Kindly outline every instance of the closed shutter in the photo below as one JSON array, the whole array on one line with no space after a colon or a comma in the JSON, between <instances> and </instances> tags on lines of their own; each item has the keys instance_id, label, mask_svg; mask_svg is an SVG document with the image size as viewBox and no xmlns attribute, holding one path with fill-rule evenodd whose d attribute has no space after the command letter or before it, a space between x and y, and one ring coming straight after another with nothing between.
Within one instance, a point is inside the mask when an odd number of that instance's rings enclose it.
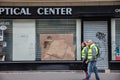
<instances>
[{"instance_id":1,"label":"closed shutter","mask_svg":"<svg viewBox=\"0 0 120 80\"><path fill-rule=\"evenodd\" d=\"M37 39L36 44L37 42L36 46L37 44L36 48L37 46L36 51L36 56L37 60L40 60L41 57L40 52L41 52L40 49L40 42L39 35L42 34L70 34L68 33L72 34L70 33L74 34L75 37L76 27L76 20L72 19L39 19L41 20L36 20L36 28L37 26L36 30L37 34L36 33L37 38L36 41Z\"/></svg>"},{"instance_id":2,"label":"closed shutter","mask_svg":"<svg viewBox=\"0 0 120 80\"><path fill-rule=\"evenodd\" d=\"M119 47L120 45L120 19L116 19L116 47Z\"/></svg>"},{"instance_id":3,"label":"closed shutter","mask_svg":"<svg viewBox=\"0 0 120 80\"><path fill-rule=\"evenodd\" d=\"M13 60L16 61L26 61L35 60L35 39L36 41L35 36L36 38L35 33L35 20L32 20L28 19L30 20L24 19L20 19L22 20L17 19L19 20L15 19L17 20L13 20Z\"/></svg>"},{"instance_id":4,"label":"closed shutter","mask_svg":"<svg viewBox=\"0 0 120 80\"><path fill-rule=\"evenodd\" d=\"M89 40L93 40L93 42L97 44L99 48L100 52L100 58L98 58L97 66L99 66L99 68L103 69L108 68L108 43L107 45L108 41L107 42L108 38L108 34L107 30L108 32L107 27L107 21L85 21L83 25L84 25L84 39L85 41Z\"/></svg>"},{"instance_id":5,"label":"closed shutter","mask_svg":"<svg viewBox=\"0 0 120 80\"><path fill-rule=\"evenodd\" d=\"M115 20L116 25L114 26L116 26L115 30L116 28L115 33L116 31L115 35L116 33L115 39L116 41L115 42L116 44L115 51L116 49L115 60L119 60L120 54L120 18L115 19L116 21ZM114 58L114 55L113 56Z\"/></svg>"}]
</instances>

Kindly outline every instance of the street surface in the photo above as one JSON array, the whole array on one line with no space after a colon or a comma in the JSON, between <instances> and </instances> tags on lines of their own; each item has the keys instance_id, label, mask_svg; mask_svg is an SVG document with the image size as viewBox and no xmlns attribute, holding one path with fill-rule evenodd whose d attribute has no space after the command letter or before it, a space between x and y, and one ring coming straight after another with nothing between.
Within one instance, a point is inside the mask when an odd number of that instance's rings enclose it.
<instances>
[{"instance_id":1,"label":"street surface","mask_svg":"<svg viewBox=\"0 0 120 80\"><path fill-rule=\"evenodd\" d=\"M0 74L0 80L81 80L85 77L84 72L80 71L1 71ZM101 80L120 80L120 74L119 72L105 73L101 72L99 73ZM95 80L94 72L91 77L91 80Z\"/></svg>"}]
</instances>

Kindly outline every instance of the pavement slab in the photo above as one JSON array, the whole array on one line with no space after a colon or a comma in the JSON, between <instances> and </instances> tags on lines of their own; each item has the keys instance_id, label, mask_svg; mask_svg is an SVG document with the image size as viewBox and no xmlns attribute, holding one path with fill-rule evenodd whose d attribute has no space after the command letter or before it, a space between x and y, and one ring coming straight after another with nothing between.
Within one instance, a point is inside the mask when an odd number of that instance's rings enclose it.
<instances>
[{"instance_id":1,"label":"pavement slab","mask_svg":"<svg viewBox=\"0 0 120 80\"><path fill-rule=\"evenodd\" d=\"M82 80L85 76L84 72L82 71L1 71L0 74L0 80ZM116 72L114 73L115 72L109 73L103 73L99 72L100 78L100 80L120 80L120 75L119 71L117 74ZM94 72L91 76L91 79L89 80L96 80L95 77Z\"/></svg>"}]
</instances>

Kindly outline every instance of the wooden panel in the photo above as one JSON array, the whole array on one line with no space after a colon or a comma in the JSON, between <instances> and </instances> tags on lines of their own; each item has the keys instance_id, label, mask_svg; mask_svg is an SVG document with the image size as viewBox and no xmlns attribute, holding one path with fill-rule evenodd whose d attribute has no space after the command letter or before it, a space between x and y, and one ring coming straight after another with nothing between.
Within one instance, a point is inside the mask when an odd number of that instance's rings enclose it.
<instances>
[{"instance_id":1,"label":"wooden panel","mask_svg":"<svg viewBox=\"0 0 120 80\"><path fill-rule=\"evenodd\" d=\"M40 46L42 54L42 60L75 60L75 54L73 42L73 34L40 34Z\"/></svg>"}]
</instances>

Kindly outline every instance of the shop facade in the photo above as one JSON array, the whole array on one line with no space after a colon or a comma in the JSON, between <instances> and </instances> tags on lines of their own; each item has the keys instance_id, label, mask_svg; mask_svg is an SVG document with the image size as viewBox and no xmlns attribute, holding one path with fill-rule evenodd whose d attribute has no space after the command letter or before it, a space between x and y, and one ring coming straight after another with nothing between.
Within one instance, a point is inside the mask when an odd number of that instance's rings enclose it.
<instances>
[{"instance_id":1,"label":"shop facade","mask_svg":"<svg viewBox=\"0 0 120 80\"><path fill-rule=\"evenodd\" d=\"M31 6L33 7L25 6L24 7L18 6L1 6L0 9L0 29L1 33L0 37L1 49L1 55L0 70L76 70L80 69L82 63L81 58L81 43L82 41L86 41L90 39L94 41L93 42L97 44L100 50L100 56L98 59L98 65L97 63L98 68L103 70L108 69L120 69L118 66L120 66L120 40L119 36L120 28L119 29L120 23L120 6L115 5L117 6Z\"/></svg>"}]
</instances>

